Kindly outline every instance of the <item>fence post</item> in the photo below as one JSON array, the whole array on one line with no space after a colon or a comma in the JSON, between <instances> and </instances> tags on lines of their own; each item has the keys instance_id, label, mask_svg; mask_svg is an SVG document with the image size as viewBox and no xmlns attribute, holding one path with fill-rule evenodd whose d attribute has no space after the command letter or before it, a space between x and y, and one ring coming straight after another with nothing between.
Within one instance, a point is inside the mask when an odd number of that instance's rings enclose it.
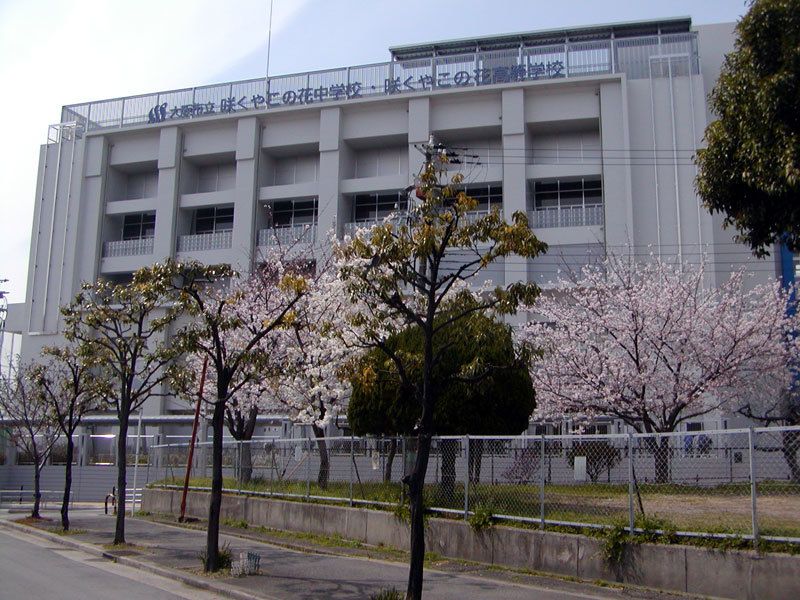
<instances>
[{"instance_id":1,"label":"fence post","mask_svg":"<svg viewBox=\"0 0 800 600\"><path fill-rule=\"evenodd\" d=\"M539 490L540 512L540 529L545 529L545 435L543 429L540 438L540 475Z\"/></svg>"},{"instance_id":2,"label":"fence post","mask_svg":"<svg viewBox=\"0 0 800 600\"><path fill-rule=\"evenodd\" d=\"M751 425L748 429L749 468L750 474L751 500L751 514L753 541L754 549L758 552L758 546L759 534L757 516L757 499L756 476L754 451L755 447L753 437L753 429Z\"/></svg>"},{"instance_id":3,"label":"fence post","mask_svg":"<svg viewBox=\"0 0 800 600\"><path fill-rule=\"evenodd\" d=\"M354 460L354 437L351 430L350 458L349 475L349 504L351 508L353 505L353 474Z\"/></svg>"},{"instance_id":4,"label":"fence post","mask_svg":"<svg viewBox=\"0 0 800 600\"><path fill-rule=\"evenodd\" d=\"M633 455L632 434L628 431L627 438L628 462L628 502L629 524L629 532L633 536L635 523L634 502L633 498L634 492L633 461Z\"/></svg>"},{"instance_id":5,"label":"fence post","mask_svg":"<svg viewBox=\"0 0 800 600\"><path fill-rule=\"evenodd\" d=\"M465 434L463 442L465 445L465 458L466 460L464 482L464 520L468 519L469 513L469 490L470 468L470 457L469 455L470 451L469 436Z\"/></svg>"},{"instance_id":6,"label":"fence post","mask_svg":"<svg viewBox=\"0 0 800 600\"><path fill-rule=\"evenodd\" d=\"M237 468L238 478L238 493L240 496L242 491L243 473L243 469L242 471L243 463L242 459L243 451L243 441L239 439L238 444Z\"/></svg>"},{"instance_id":7,"label":"fence post","mask_svg":"<svg viewBox=\"0 0 800 600\"><path fill-rule=\"evenodd\" d=\"M306 497L309 498L310 496L311 464L311 455L312 449L310 436L307 440L307 456L306 479Z\"/></svg>"}]
</instances>

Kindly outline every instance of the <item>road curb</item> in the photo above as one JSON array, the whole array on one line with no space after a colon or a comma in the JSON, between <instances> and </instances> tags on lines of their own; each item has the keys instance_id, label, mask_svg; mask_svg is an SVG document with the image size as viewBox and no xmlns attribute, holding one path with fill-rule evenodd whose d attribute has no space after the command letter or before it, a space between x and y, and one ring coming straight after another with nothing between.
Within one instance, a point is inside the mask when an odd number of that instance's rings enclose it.
<instances>
[{"instance_id":1,"label":"road curb","mask_svg":"<svg viewBox=\"0 0 800 600\"><path fill-rule=\"evenodd\" d=\"M187 586L212 592L237 600L281 600L276 597L250 593L222 584L192 576L176 569L154 565L147 562L124 556L117 556L92 544L69 539L31 526L24 525L0 518L0 528L4 528L14 530L38 537L63 546L79 550L117 563L181 582Z\"/></svg>"}]
</instances>

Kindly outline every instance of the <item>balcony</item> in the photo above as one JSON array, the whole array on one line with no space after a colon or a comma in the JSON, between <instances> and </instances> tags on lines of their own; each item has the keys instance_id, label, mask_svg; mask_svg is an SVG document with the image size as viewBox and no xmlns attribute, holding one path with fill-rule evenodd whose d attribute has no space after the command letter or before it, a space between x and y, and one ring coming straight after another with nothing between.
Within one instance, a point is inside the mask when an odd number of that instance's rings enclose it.
<instances>
[{"instance_id":1,"label":"balcony","mask_svg":"<svg viewBox=\"0 0 800 600\"><path fill-rule=\"evenodd\" d=\"M232 229L215 232L179 236L177 252L191 252L213 250L230 249L232 246Z\"/></svg>"},{"instance_id":2,"label":"balcony","mask_svg":"<svg viewBox=\"0 0 800 600\"><path fill-rule=\"evenodd\" d=\"M103 257L107 258L153 254L154 246L154 237L142 237L144 238L105 242L103 250Z\"/></svg>"},{"instance_id":3,"label":"balcony","mask_svg":"<svg viewBox=\"0 0 800 600\"><path fill-rule=\"evenodd\" d=\"M259 230L257 238L257 246L261 248L272 247L281 247L288 248L300 244L313 244L316 239L317 223L310 223L264 229Z\"/></svg>"},{"instance_id":4,"label":"balcony","mask_svg":"<svg viewBox=\"0 0 800 600\"><path fill-rule=\"evenodd\" d=\"M602 204L581 206L538 208L529 213L529 224L533 228L581 227L603 225L604 221L603 208Z\"/></svg>"}]
</instances>

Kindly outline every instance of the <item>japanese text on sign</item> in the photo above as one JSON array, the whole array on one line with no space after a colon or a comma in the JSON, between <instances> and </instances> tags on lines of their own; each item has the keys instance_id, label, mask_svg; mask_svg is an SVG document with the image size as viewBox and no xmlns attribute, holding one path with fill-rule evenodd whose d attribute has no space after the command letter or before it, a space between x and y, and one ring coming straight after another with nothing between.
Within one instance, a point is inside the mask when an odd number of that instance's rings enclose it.
<instances>
[{"instance_id":1,"label":"japanese text on sign","mask_svg":"<svg viewBox=\"0 0 800 600\"><path fill-rule=\"evenodd\" d=\"M147 123L158 123L174 119L184 119L213 114L222 114L283 106L306 105L332 100L347 100L360 98L366 95L390 95L410 92L527 81L562 77L566 76L563 61L558 60L545 62L530 62L526 64L454 71L437 70L434 75L429 73L384 79L383 86L369 85L359 81L276 91L269 88L264 94L255 94L221 98L218 102L209 101L170 106L168 102L159 103L149 110Z\"/></svg>"}]
</instances>

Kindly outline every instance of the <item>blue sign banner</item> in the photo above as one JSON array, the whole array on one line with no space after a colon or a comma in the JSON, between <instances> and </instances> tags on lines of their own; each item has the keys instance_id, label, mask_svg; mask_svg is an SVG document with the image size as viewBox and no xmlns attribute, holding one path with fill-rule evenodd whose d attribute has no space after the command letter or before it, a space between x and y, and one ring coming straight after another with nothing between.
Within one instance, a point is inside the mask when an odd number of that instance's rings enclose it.
<instances>
[{"instance_id":1,"label":"blue sign banner","mask_svg":"<svg viewBox=\"0 0 800 600\"><path fill-rule=\"evenodd\" d=\"M228 114L241 111L265 109L286 106L308 105L328 101L339 101L361 98L367 95L388 95L433 90L518 82L565 77L565 69L562 60L544 62L530 62L526 64L454 71L437 71L433 74L412 75L405 77L391 77L384 79L382 88L378 85L368 85L358 81L311 87L301 87L280 92L267 89L265 93L221 98L216 102L212 101L171 106L166 102L155 105L148 111L148 123L152 124L178 119L186 119L215 114Z\"/></svg>"}]
</instances>

